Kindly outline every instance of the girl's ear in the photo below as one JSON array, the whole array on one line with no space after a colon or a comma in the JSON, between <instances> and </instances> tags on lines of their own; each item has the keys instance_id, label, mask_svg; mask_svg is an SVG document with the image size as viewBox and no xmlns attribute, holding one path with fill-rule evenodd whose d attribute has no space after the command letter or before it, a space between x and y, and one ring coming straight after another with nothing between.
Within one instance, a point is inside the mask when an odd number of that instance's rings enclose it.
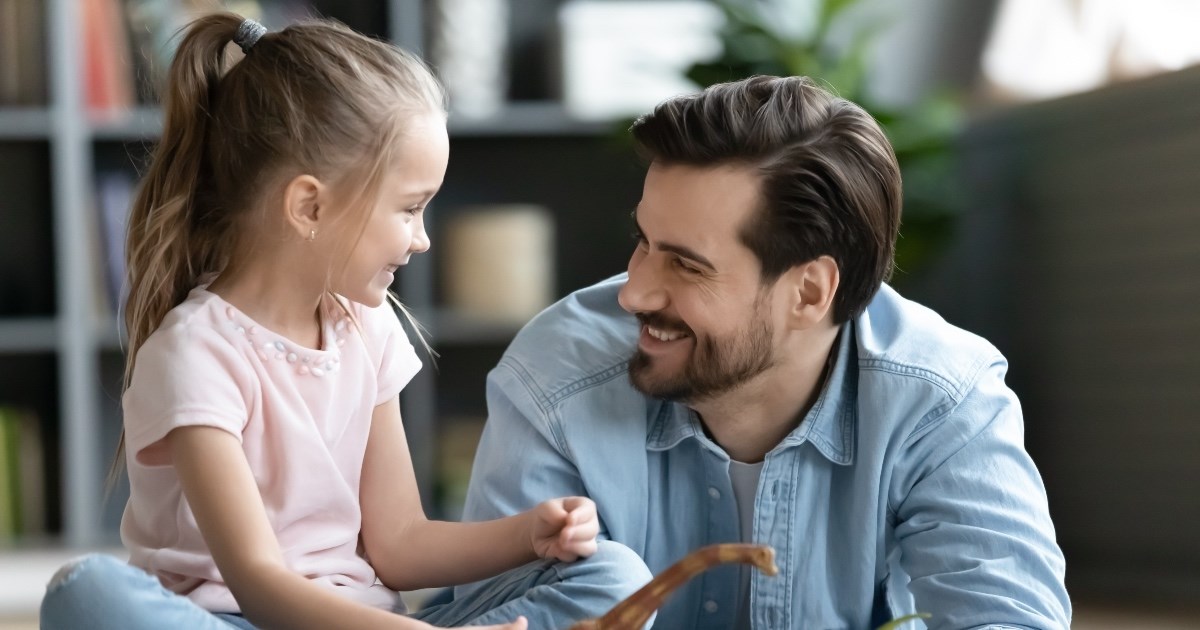
<instances>
[{"instance_id":1,"label":"girl's ear","mask_svg":"<svg viewBox=\"0 0 1200 630\"><path fill-rule=\"evenodd\" d=\"M283 198L284 220L302 240L314 240L321 228L320 222L325 215L322 205L327 198L326 188L318 179L310 175L305 174L294 177L285 187Z\"/></svg>"},{"instance_id":2,"label":"girl's ear","mask_svg":"<svg viewBox=\"0 0 1200 630\"><path fill-rule=\"evenodd\" d=\"M840 271L836 262L832 257L825 255L806 263L794 267L786 273L788 283L790 304L788 316L792 328L799 329L809 328L824 321L831 312L835 295L840 282Z\"/></svg>"}]
</instances>

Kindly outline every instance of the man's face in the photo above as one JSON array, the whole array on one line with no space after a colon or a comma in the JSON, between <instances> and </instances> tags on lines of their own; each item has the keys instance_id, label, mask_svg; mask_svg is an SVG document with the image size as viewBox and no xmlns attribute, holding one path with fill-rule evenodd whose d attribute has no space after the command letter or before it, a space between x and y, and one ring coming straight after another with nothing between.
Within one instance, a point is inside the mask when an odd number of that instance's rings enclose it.
<instances>
[{"instance_id":1,"label":"man's face","mask_svg":"<svg viewBox=\"0 0 1200 630\"><path fill-rule=\"evenodd\" d=\"M665 166L655 163L647 173L642 197L635 214L640 239L628 265L629 280L619 293L620 306L637 316L642 325L637 350L629 365L631 382L640 392L659 398L687 401L711 399L736 388L773 365L776 325L771 286L761 285L759 259L739 240L738 231L758 206L760 178L749 169L738 167L701 168L688 166Z\"/></svg>"}]
</instances>

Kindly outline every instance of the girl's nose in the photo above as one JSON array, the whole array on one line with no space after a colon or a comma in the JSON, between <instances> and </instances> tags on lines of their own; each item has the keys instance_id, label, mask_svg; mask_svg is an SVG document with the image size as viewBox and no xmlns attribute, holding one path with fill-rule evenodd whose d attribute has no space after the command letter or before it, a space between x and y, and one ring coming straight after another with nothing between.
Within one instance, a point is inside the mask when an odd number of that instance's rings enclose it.
<instances>
[{"instance_id":1,"label":"girl's nose","mask_svg":"<svg viewBox=\"0 0 1200 630\"><path fill-rule=\"evenodd\" d=\"M426 230L422 222L416 229L413 234L412 242L410 247L411 253L423 253L429 250L431 245L431 241Z\"/></svg>"}]
</instances>

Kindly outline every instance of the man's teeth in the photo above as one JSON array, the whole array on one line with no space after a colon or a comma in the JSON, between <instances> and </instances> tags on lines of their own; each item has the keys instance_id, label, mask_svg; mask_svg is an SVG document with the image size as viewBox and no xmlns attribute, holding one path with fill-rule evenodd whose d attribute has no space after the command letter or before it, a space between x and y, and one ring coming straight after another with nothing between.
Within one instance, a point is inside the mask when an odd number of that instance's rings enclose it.
<instances>
[{"instance_id":1,"label":"man's teeth","mask_svg":"<svg viewBox=\"0 0 1200 630\"><path fill-rule=\"evenodd\" d=\"M654 327L647 326L647 330L650 335L662 341L672 341L680 338L686 336L684 333L678 332L669 332L654 328Z\"/></svg>"}]
</instances>

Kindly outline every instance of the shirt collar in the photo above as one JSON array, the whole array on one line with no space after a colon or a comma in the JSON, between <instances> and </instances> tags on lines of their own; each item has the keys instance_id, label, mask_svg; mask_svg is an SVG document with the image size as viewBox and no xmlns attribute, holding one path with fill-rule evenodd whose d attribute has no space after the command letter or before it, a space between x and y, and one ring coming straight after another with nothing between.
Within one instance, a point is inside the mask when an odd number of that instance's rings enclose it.
<instances>
[{"instance_id":1,"label":"shirt collar","mask_svg":"<svg viewBox=\"0 0 1200 630\"><path fill-rule=\"evenodd\" d=\"M825 457L835 464L848 465L854 461L855 435L857 420L857 362L853 322L844 326L836 344L836 355L821 394L798 427L788 434L772 452L780 451L809 442ZM720 451L704 433L696 414L683 404L655 399L647 438L647 449L657 451L671 449L687 438L693 438Z\"/></svg>"}]
</instances>

